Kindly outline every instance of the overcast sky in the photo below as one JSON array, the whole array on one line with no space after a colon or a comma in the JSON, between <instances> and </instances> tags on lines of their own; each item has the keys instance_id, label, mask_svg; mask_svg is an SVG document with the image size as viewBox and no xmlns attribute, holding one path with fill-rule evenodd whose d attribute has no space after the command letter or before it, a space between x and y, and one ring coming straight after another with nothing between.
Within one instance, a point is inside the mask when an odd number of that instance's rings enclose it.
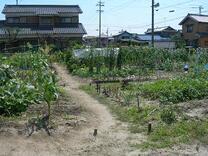
<instances>
[{"instance_id":1,"label":"overcast sky","mask_svg":"<svg viewBox=\"0 0 208 156\"><path fill-rule=\"evenodd\" d=\"M106 4L103 8L104 12L102 15L103 18L102 23L102 30L105 34L108 28L109 30L109 34L113 34L117 33L122 30L126 30L133 33L144 33L151 25L151 0L102 0ZM198 7L201 5L205 8L202 10L204 14L208 14L208 0L155 0L156 4L158 1L160 4L159 10L155 14L155 27L167 26L168 25L174 28L178 29L182 28L177 24L189 13L198 13L199 11ZM19 4L49 4L70 5L79 4L84 13L80 17L80 21L86 29L89 35L94 35L98 34L97 30L98 26L98 13L96 12L97 8L96 4L98 0L38 0L19 0ZM2 10L5 4L15 4L17 0L0 0L0 9ZM4 15L0 14L0 18L4 20ZM175 12L170 13L169 10L175 10Z\"/></svg>"}]
</instances>

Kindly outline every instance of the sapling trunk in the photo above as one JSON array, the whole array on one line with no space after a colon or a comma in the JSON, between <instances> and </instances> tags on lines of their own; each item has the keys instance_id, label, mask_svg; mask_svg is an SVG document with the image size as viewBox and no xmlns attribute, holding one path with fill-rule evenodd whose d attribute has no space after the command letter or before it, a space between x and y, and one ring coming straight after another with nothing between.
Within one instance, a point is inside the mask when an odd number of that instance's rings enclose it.
<instances>
[{"instance_id":1,"label":"sapling trunk","mask_svg":"<svg viewBox=\"0 0 208 156\"><path fill-rule=\"evenodd\" d=\"M48 116L49 118L48 123L50 124L51 111L51 103L49 102L47 102L48 108Z\"/></svg>"}]
</instances>

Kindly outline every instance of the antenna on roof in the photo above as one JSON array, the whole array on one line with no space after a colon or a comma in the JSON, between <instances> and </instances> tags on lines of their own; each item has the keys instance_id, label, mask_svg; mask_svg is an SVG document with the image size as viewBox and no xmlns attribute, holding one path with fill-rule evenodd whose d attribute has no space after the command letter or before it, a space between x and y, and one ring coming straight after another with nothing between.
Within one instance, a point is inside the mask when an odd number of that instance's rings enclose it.
<instances>
[{"instance_id":1,"label":"antenna on roof","mask_svg":"<svg viewBox=\"0 0 208 156\"><path fill-rule=\"evenodd\" d=\"M191 7L194 8L198 8L199 10L199 15L203 14L202 13L203 8L204 10L203 6L199 5L201 6L195 7Z\"/></svg>"},{"instance_id":2,"label":"antenna on roof","mask_svg":"<svg viewBox=\"0 0 208 156\"><path fill-rule=\"evenodd\" d=\"M18 5L18 0L16 0L16 5Z\"/></svg>"}]
</instances>

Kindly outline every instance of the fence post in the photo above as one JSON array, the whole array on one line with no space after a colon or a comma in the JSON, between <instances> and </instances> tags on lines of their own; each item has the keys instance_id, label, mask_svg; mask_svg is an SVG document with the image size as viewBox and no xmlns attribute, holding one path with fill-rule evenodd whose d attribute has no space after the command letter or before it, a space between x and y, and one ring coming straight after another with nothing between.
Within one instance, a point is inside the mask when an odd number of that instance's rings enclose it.
<instances>
[{"instance_id":1,"label":"fence post","mask_svg":"<svg viewBox=\"0 0 208 156\"><path fill-rule=\"evenodd\" d=\"M100 89L101 91L100 84L98 83L96 83L96 89L98 94L100 94Z\"/></svg>"}]
</instances>

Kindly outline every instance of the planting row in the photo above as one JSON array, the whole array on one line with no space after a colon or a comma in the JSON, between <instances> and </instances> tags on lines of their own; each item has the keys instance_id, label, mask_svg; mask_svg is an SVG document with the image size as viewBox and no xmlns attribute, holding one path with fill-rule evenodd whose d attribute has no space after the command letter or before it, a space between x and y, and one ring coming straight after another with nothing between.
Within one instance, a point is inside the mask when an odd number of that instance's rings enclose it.
<instances>
[{"instance_id":1,"label":"planting row","mask_svg":"<svg viewBox=\"0 0 208 156\"><path fill-rule=\"evenodd\" d=\"M205 65L208 61L208 54L206 50L195 51L197 50L188 51L184 49L172 50L159 49L146 47L121 47L123 48L93 49L86 49L79 53L75 51L75 55L73 52L73 49L63 53L58 53L56 56L59 61L66 64L70 72L76 75L83 77L93 77L97 79L103 79L119 77L127 77L131 75L138 76L142 76L153 75L157 70L161 70L173 72L182 72L185 64L189 64L189 67L193 69L196 68L196 64L201 65Z\"/></svg>"},{"instance_id":2,"label":"planting row","mask_svg":"<svg viewBox=\"0 0 208 156\"><path fill-rule=\"evenodd\" d=\"M54 73L52 71L49 66L49 61L48 63L47 55L39 52L35 53L30 52L23 54L16 54L10 57L1 57L0 72L0 115L17 115L26 110L28 106L35 103L39 104L43 102L49 103L57 98L58 94L58 90Z\"/></svg>"}]
</instances>

